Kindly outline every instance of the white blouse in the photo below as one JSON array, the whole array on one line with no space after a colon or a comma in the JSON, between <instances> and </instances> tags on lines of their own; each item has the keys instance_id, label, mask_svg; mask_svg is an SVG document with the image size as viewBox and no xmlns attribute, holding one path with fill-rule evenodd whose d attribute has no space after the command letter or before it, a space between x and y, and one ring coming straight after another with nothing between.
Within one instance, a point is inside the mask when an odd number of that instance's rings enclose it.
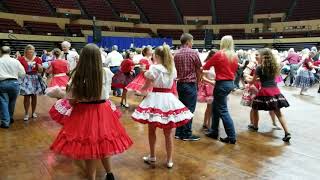
<instances>
[{"instance_id":1,"label":"white blouse","mask_svg":"<svg viewBox=\"0 0 320 180\"><path fill-rule=\"evenodd\" d=\"M145 72L145 77L151 80L153 80L153 87L158 88L165 88L169 89L172 88L174 81L175 80L177 76L177 72L175 67L174 66L173 71L170 75L167 69L162 65L161 64L157 64L155 65L151 65L148 71Z\"/></svg>"}]
</instances>

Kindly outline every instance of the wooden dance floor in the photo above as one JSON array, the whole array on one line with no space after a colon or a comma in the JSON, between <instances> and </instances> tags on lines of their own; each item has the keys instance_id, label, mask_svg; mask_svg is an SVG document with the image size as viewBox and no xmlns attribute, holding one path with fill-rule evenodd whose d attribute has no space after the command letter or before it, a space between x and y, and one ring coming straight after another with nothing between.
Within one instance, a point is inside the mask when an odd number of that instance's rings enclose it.
<instances>
[{"instance_id":1,"label":"wooden dance floor","mask_svg":"<svg viewBox=\"0 0 320 180\"><path fill-rule=\"evenodd\" d=\"M169 171L165 166L165 146L161 131L158 130L157 159L157 169L151 169L142 161L142 157L148 153L147 126L135 122L130 119L131 113L142 99L131 95L130 100L131 106L129 110L124 110L122 121L127 131L134 141L134 145L125 153L112 158L113 171L117 180L164 180L233 179L315 179L319 178L320 172L320 128L320 96L313 88L309 93L314 96L300 96L297 88L282 87L282 92L287 98L291 106L283 111L288 123L292 137L291 144L286 144L281 140L284 134L282 130L274 130L267 112L260 112L260 128L258 134L247 130L249 119L249 108L239 105L241 92L234 92L229 99L229 108L235 123L238 136L238 141L236 145L227 145L205 137L201 129L205 108L204 104L197 104L193 126L194 133L201 136L201 140L196 142L186 142L175 139L174 168ZM23 111L22 98L20 97L16 107L15 122L10 129L0 129L0 180L80 180L85 179L84 164L80 161L74 161L62 156L58 156L49 151L49 147L61 127L49 118L47 111L55 101L47 97L40 97L38 103L38 112L39 118L23 123ZM96 179L103 179L104 171L100 164ZM119 98L112 98L115 103L119 104ZM221 126L221 136L225 136L223 128Z\"/></svg>"}]
</instances>

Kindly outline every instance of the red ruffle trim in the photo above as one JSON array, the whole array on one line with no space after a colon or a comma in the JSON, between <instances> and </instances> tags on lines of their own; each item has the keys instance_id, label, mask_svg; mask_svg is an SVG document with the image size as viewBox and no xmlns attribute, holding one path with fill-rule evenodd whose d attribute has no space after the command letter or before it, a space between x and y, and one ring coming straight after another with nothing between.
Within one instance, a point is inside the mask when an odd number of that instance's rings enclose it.
<instances>
[{"instance_id":1,"label":"red ruffle trim","mask_svg":"<svg viewBox=\"0 0 320 180\"><path fill-rule=\"evenodd\" d=\"M49 114L52 119L61 125L64 125L65 119L67 116L62 114L57 111L54 105L53 105L49 111Z\"/></svg>"},{"instance_id":2,"label":"red ruffle trim","mask_svg":"<svg viewBox=\"0 0 320 180\"><path fill-rule=\"evenodd\" d=\"M146 113L159 114L164 117L168 117L170 115L175 115L179 114L183 112L189 111L190 110L186 107L180 109L172 110L165 112L164 113L161 109L153 108L147 107L149 108L143 108L139 106L136 109L137 112L142 113Z\"/></svg>"},{"instance_id":3,"label":"red ruffle trim","mask_svg":"<svg viewBox=\"0 0 320 180\"><path fill-rule=\"evenodd\" d=\"M186 124L190 121L190 119L184 120L176 123L172 122L170 122L167 124L163 124L159 122L152 122L145 120L141 119L137 119L132 117L134 121L144 124L150 124L156 127L163 129L171 129L176 128L182 126Z\"/></svg>"},{"instance_id":4,"label":"red ruffle trim","mask_svg":"<svg viewBox=\"0 0 320 180\"><path fill-rule=\"evenodd\" d=\"M114 155L119 154L123 152L128 149L133 143L129 136L125 135L118 137L114 138L111 140L107 138L101 139L95 142L91 142L87 139L83 140L74 140L68 141L66 135L61 131L57 138L50 148L53 152L67 156L73 159L83 160L92 159L102 159Z\"/></svg>"}]
</instances>

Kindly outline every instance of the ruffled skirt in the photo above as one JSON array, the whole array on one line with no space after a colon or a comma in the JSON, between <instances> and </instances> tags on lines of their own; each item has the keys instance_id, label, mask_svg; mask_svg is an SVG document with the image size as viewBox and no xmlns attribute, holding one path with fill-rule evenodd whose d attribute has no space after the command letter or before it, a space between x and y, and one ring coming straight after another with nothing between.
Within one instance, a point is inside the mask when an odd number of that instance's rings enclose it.
<instances>
[{"instance_id":1,"label":"ruffled skirt","mask_svg":"<svg viewBox=\"0 0 320 180\"><path fill-rule=\"evenodd\" d=\"M201 103L212 103L213 101L213 96L214 86L212 84L206 83L200 83L198 86L198 88L197 101Z\"/></svg>"},{"instance_id":2,"label":"ruffled skirt","mask_svg":"<svg viewBox=\"0 0 320 180\"><path fill-rule=\"evenodd\" d=\"M24 96L27 95L43 95L45 91L46 87L46 84L40 75L36 74L26 74L23 78L19 79L20 83L20 95Z\"/></svg>"},{"instance_id":3,"label":"ruffled skirt","mask_svg":"<svg viewBox=\"0 0 320 180\"><path fill-rule=\"evenodd\" d=\"M309 88L313 86L316 82L316 80L314 74L309 70L303 68L299 71L297 77L296 75L295 81L294 83L296 87L303 88Z\"/></svg>"},{"instance_id":4,"label":"ruffled skirt","mask_svg":"<svg viewBox=\"0 0 320 180\"><path fill-rule=\"evenodd\" d=\"M145 78L144 73L140 73L135 79L126 86L126 88L128 91L132 91L138 93L142 93L141 90L144 85L145 84L147 79ZM145 91L148 93L152 91L152 87L150 87Z\"/></svg>"},{"instance_id":5,"label":"ruffled skirt","mask_svg":"<svg viewBox=\"0 0 320 180\"><path fill-rule=\"evenodd\" d=\"M67 102L67 100L59 100L51 109L49 113L54 120L64 125L63 126L59 134L51 146L51 150L59 154L65 155L74 159L81 159L85 160L90 159L102 159L117 154L121 153L128 149L133 143L132 141L119 121L119 115L112 105L110 101L102 102L104 103L90 104L78 103L72 107Z\"/></svg>"},{"instance_id":6,"label":"ruffled skirt","mask_svg":"<svg viewBox=\"0 0 320 180\"><path fill-rule=\"evenodd\" d=\"M56 76L58 77L53 76L50 83L47 85L50 87L58 86L61 87L66 87L69 80L69 78L66 74L65 76Z\"/></svg>"},{"instance_id":7,"label":"ruffled skirt","mask_svg":"<svg viewBox=\"0 0 320 180\"><path fill-rule=\"evenodd\" d=\"M134 80L135 76L133 74L129 73L124 73L120 71L119 71L113 76L112 81L112 88L121 88L121 89L125 88L128 84Z\"/></svg>"},{"instance_id":8,"label":"ruffled skirt","mask_svg":"<svg viewBox=\"0 0 320 180\"><path fill-rule=\"evenodd\" d=\"M289 107L289 104L285 97L282 95L278 87L262 87L259 91L257 95L254 99L252 103L252 108L256 110L262 110L269 111L276 110L280 109L284 107Z\"/></svg>"},{"instance_id":9,"label":"ruffled skirt","mask_svg":"<svg viewBox=\"0 0 320 180\"><path fill-rule=\"evenodd\" d=\"M173 93L150 92L146 97L136 109L132 115L133 120L145 124L151 124L155 126L163 129L179 127L187 123L193 118L193 115Z\"/></svg>"}]
</instances>

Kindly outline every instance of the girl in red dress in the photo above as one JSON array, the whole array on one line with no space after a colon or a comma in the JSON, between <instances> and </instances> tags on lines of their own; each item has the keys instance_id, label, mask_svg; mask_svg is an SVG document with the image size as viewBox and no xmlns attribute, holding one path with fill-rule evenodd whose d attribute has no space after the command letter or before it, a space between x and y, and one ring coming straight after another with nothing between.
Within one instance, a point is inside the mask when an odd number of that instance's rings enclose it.
<instances>
[{"instance_id":1,"label":"girl in red dress","mask_svg":"<svg viewBox=\"0 0 320 180\"><path fill-rule=\"evenodd\" d=\"M133 57L133 53L131 52L126 52L126 59L122 61L121 65L120 66L120 71L117 72L114 76L112 80L112 87L115 88L123 89L123 91L121 99L121 107L128 108L129 108L129 105L127 103L127 91L125 87L131 82L134 80L134 67L135 65L132 59Z\"/></svg>"},{"instance_id":2,"label":"girl in red dress","mask_svg":"<svg viewBox=\"0 0 320 180\"><path fill-rule=\"evenodd\" d=\"M59 154L65 155L73 159L85 160L87 173L90 180L95 180L96 172L96 164L100 159L106 171L106 180L113 180L114 178L111 172L110 161L110 157L125 151L132 145L132 141L119 121L119 116L114 111L111 105L106 92L108 92L107 85L107 74L104 69L103 71L100 50L95 44L88 44L83 49L81 53L79 62L76 67L71 76L70 85L68 84L67 97L73 109L69 116L64 116L64 121L63 126L57 137L51 146L51 150ZM55 117L54 115L59 113L57 108L54 105L50 111L50 116Z\"/></svg>"},{"instance_id":3,"label":"girl in red dress","mask_svg":"<svg viewBox=\"0 0 320 180\"><path fill-rule=\"evenodd\" d=\"M48 86L49 86L46 90L46 95L50 97L57 98L59 99L64 97L65 92L67 84L69 80L69 78L67 75L67 74L69 71L69 66L68 61L61 59L60 58L61 54L61 50L57 48L56 47L53 51L53 53L56 58L50 65L48 70L46 71L50 74L53 74L51 81Z\"/></svg>"},{"instance_id":4,"label":"girl in red dress","mask_svg":"<svg viewBox=\"0 0 320 180\"><path fill-rule=\"evenodd\" d=\"M152 54L152 49L149 47L145 47L143 50L142 55L143 53L144 58L140 60L139 65L140 63L140 74L131 82L127 85L125 89L128 91L132 91L136 93L137 94L145 93L146 92L141 92L141 90L146 81L146 77L144 75L145 71L149 70L150 65L153 64L151 60ZM144 91L149 92L153 91L152 90L152 87L150 87Z\"/></svg>"}]
</instances>

